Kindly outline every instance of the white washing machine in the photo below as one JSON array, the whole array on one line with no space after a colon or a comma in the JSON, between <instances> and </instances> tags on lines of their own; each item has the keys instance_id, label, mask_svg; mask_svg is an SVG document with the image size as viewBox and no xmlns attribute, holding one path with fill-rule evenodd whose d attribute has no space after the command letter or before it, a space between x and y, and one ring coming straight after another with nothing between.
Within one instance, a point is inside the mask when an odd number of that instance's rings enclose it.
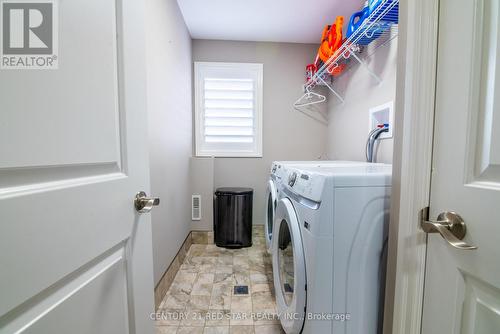
<instances>
[{"instance_id":1,"label":"white washing machine","mask_svg":"<svg viewBox=\"0 0 500 334\"><path fill-rule=\"evenodd\" d=\"M282 176L286 173L285 171L287 166L315 166L324 163L324 161L276 161L272 163L270 174L267 185L266 194L265 231L266 248L269 253L271 253L272 237L274 223L274 219L276 207L280 198L282 180Z\"/></svg>"},{"instance_id":2,"label":"white washing machine","mask_svg":"<svg viewBox=\"0 0 500 334\"><path fill-rule=\"evenodd\" d=\"M276 208L273 244L273 269L277 308L281 323L286 333L323 334L327 333L374 334L379 332L382 318L383 288L385 281L384 254L389 216L392 169L390 165L377 164L354 166L346 165L331 167L289 167L283 177L283 194Z\"/></svg>"},{"instance_id":3,"label":"white washing machine","mask_svg":"<svg viewBox=\"0 0 500 334\"><path fill-rule=\"evenodd\" d=\"M270 174L267 184L265 200L266 198L265 225L265 235L267 252L272 253L272 239L274 223L274 219L276 207L279 200L281 191L282 177L286 172L286 167L319 167L317 168L326 167L333 167L337 165L350 165L354 166L361 165L365 165L370 164L365 162L347 161L335 161L318 160L314 161L276 161L272 163Z\"/></svg>"}]
</instances>

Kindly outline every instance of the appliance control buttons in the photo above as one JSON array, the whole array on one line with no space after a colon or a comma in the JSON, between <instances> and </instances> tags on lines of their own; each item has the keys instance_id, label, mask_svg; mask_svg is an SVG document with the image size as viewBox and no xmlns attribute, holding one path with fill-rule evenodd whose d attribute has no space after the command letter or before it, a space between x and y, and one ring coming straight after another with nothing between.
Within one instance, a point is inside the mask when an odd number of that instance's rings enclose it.
<instances>
[{"instance_id":1,"label":"appliance control buttons","mask_svg":"<svg viewBox=\"0 0 500 334\"><path fill-rule=\"evenodd\" d=\"M296 182L297 178L297 174L298 173L294 172L293 173L289 175L288 184L291 187L293 187Z\"/></svg>"}]
</instances>

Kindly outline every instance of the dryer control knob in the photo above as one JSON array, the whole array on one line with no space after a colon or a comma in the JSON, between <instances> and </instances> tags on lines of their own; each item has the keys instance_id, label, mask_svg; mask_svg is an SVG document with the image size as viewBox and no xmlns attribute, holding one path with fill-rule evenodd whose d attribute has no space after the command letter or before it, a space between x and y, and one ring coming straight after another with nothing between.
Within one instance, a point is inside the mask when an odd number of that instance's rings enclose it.
<instances>
[{"instance_id":1,"label":"dryer control knob","mask_svg":"<svg viewBox=\"0 0 500 334\"><path fill-rule=\"evenodd\" d=\"M298 173L294 172L293 173L289 175L288 184L291 187L293 187L296 182L297 178L297 174Z\"/></svg>"}]
</instances>

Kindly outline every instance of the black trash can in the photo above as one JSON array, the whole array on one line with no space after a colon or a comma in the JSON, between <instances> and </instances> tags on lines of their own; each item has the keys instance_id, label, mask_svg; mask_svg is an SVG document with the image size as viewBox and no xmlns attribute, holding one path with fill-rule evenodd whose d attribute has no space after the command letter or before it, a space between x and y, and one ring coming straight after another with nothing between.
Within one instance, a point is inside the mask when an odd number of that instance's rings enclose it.
<instances>
[{"instance_id":1,"label":"black trash can","mask_svg":"<svg viewBox=\"0 0 500 334\"><path fill-rule=\"evenodd\" d=\"M252 247L252 217L253 195L253 189L249 188L243 188L227 187L216 189L214 200L214 237L216 245L220 247L233 248Z\"/></svg>"}]
</instances>

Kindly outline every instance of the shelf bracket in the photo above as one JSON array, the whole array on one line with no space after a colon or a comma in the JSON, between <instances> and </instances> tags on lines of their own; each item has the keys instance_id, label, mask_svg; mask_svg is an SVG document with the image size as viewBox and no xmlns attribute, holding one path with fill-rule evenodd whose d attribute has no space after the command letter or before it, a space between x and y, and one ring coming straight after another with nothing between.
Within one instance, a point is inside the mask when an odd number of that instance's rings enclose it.
<instances>
[{"instance_id":1,"label":"shelf bracket","mask_svg":"<svg viewBox=\"0 0 500 334\"><path fill-rule=\"evenodd\" d=\"M344 100L337 91L334 90L332 86L325 81L321 76L318 76L318 80L319 78L323 84L341 101L341 103L344 103Z\"/></svg>"},{"instance_id":2,"label":"shelf bracket","mask_svg":"<svg viewBox=\"0 0 500 334\"><path fill-rule=\"evenodd\" d=\"M378 83L378 84L382 83L382 81L380 77L373 72L365 62L359 58L353 50L351 50L350 55L354 57L369 73Z\"/></svg>"}]
</instances>

